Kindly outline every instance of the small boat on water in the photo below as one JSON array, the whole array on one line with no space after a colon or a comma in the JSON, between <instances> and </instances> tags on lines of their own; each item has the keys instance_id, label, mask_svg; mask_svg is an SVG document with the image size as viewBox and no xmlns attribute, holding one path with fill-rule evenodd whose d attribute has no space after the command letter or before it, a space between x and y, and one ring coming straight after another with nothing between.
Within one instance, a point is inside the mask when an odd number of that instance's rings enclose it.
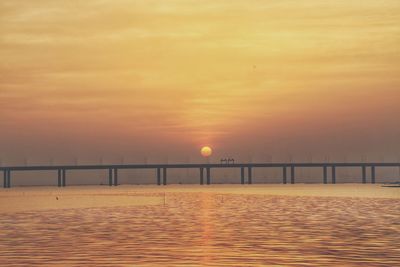
<instances>
[{"instance_id":1,"label":"small boat on water","mask_svg":"<svg viewBox=\"0 0 400 267\"><path fill-rule=\"evenodd\" d=\"M383 187L400 187L400 182L393 182L389 183L386 183L381 186Z\"/></svg>"}]
</instances>

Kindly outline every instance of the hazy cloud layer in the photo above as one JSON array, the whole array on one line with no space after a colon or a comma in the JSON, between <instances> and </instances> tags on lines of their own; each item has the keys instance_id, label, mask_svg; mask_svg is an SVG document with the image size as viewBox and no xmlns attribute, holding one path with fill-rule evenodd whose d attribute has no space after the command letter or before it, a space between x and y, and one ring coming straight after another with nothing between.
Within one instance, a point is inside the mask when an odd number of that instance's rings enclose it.
<instances>
[{"instance_id":1,"label":"hazy cloud layer","mask_svg":"<svg viewBox=\"0 0 400 267\"><path fill-rule=\"evenodd\" d=\"M400 154L400 105L400 1L320 1L316 0L296 1L285 0L259 1L54 1L0 1L0 156L4 163L23 163L23 157L42 162L50 158L67 161L75 157L95 159L102 155L112 162L123 156L139 159L145 155L155 161L191 158L198 161L198 146L209 144L216 148L216 157L231 155L244 160L262 160L272 155L279 160L287 160L290 156L302 160L312 155L317 158L342 158L346 155L358 159L363 155L377 159L396 159Z\"/></svg>"}]
</instances>

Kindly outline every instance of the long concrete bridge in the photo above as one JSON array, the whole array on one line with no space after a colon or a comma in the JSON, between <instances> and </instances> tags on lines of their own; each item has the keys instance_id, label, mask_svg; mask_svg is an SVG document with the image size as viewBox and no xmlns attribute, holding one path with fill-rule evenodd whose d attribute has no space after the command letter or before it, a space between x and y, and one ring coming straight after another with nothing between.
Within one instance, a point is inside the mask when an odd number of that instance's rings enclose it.
<instances>
[{"instance_id":1,"label":"long concrete bridge","mask_svg":"<svg viewBox=\"0 0 400 267\"><path fill-rule=\"evenodd\" d=\"M11 188L11 174L15 172L38 171L53 171L57 174L58 186L62 187L66 186L66 176L68 171L75 170L103 170L108 171L108 182L109 186L118 186L118 170L125 169L154 169L156 172L155 182L158 185L167 185L167 173L168 169L199 169L199 182L201 185L205 184L209 185L212 181L211 176L211 170L218 168L236 168L241 170L241 175L240 180L241 184L252 184L252 173L254 168L282 168L282 183L285 184L289 183L294 185L296 177L296 168L321 168L322 183L328 184L328 172L330 172L331 183L336 184L336 172L337 168L346 168L353 167L360 168L360 183L367 183L367 171L370 171L370 183L376 183L376 168L393 167L400 167L400 163L350 163L338 162L336 163L239 163L217 164L116 164L94 165L75 165L41 166L7 166L0 167L0 171L4 172L4 188Z\"/></svg>"}]
</instances>

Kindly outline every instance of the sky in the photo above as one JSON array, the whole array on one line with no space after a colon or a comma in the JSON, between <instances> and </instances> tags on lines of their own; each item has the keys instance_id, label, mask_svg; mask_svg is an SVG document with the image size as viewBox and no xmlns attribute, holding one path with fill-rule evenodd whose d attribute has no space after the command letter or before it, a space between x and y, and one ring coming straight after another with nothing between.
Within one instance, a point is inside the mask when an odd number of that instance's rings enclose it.
<instances>
[{"instance_id":1,"label":"sky","mask_svg":"<svg viewBox=\"0 0 400 267\"><path fill-rule=\"evenodd\" d=\"M396 161L400 159L400 0L333 1L251 0L223 1L219 0L65 1L58 0L14 1L2 0L0 5L0 160L2 165L138 162L202 162L199 149L208 144L214 151L211 161L219 162L220 158L232 157L239 161Z\"/></svg>"}]
</instances>

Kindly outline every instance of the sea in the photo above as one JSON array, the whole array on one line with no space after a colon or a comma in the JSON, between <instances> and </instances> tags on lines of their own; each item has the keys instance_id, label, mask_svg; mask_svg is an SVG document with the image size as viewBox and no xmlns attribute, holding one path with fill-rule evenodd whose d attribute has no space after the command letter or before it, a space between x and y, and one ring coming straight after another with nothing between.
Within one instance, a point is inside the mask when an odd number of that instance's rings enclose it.
<instances>
[{"instance_id":1,"label":"sea","mask_svg":"<svg viewBox=\"0 0 400 267\"><path fill-rule=\"evenodd\" d=\"M400 266L400 187L385 187L380 184L263 184L248 185L172 185L162 186L146 185L94 186L68 186L64 188L50 187L15 187L8 189L0 188L0 266Z\"/></svg>"}]
</instances>

